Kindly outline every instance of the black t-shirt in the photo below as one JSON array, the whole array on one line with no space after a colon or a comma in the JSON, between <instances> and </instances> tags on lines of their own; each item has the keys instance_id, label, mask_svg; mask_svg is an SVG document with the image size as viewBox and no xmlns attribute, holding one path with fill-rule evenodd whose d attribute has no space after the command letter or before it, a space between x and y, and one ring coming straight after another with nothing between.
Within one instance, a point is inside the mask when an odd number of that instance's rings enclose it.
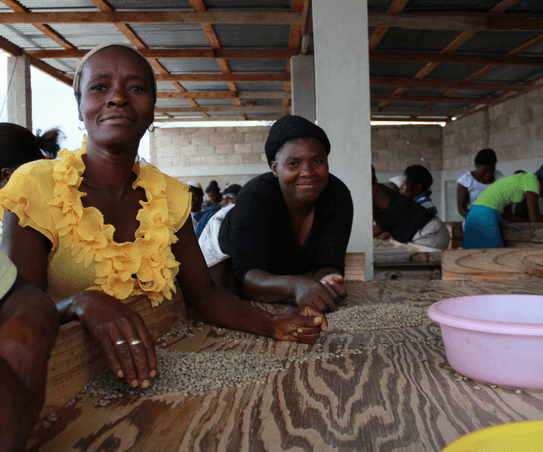
<instances>
[{"instance_id":1,"label":"black t-shirt","mask_svg":"<svg viewBox=\"0 0 543 452\"><path fill-rule=\"evenodd\" d=\"M382 212L376 212L374 215L375 224L383 231L387 232L397 241L403 243L409 242L417 232L425 226L431 219L435 217L435 214L411 199L397 192L393 191L389 193L391 198L391 202L388 208Z\"/></svg>"},{"instance_id":2,"label":"black t-shirt","mask_svg":"<svg viewBox=\"0 0 543 452\"><path fill-rule=\"evenodd\" d=\"M353 219L353 205L350 192L343 182L330 173L327 185L315 203L315 211L313 225L304 244L300 245L293 229L290 216L276 177L270 172L254 178L244 185L237 198L235 206L227 215L222 223L219 235L219 243L223 252L231 256L236 286L240 295L243 281L247 272L253 269L261 269L275 275L293 275L316 271L322 268L331 267L343 272L345 264L345 256Z\"/></svg>"}]
</instances>

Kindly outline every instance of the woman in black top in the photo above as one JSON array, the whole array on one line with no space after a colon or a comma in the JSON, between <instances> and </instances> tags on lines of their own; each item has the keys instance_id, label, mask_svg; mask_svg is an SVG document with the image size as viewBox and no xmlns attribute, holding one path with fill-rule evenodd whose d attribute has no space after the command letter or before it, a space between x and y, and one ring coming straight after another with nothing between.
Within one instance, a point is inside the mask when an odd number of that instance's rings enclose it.
<instances>
[{"instance_id":1,"label":"woman in black top","mask_svg":"<svg viewBox=\"0 0 543 452\"><path fill-rule=\"evenodd\" d=\"M347 295L343 283L345 256L353 220L353 205L349 190L337 177L329 174L327 157L330 151L330 144L324 130L300 116L285 116L272 125L265 147L266 155L272 171L256 177L245 185L238 196L235 208L227 215L221 228L219 240L222 252L232 256L234 274L238 291L250 299L266 302L276 302L294 299L298 305L311 305L322 311L337 310L336 303Z\"/></svg>"},{"instance_id":2,"label":"woman in black top","mask_svg":"<svg viewBox=\"0 0 543 452\"><path fill-rule=\"evenodd\" d=\"M447 249L450 239L448 230L434 212L426 208L404 195L378 183L372 165L372 197L374 222L373 233L374 237L380 236L383 232L388 232L392 238L401 243L412 242L418 244L440 249Z\"/></svg>"}]
</instances>

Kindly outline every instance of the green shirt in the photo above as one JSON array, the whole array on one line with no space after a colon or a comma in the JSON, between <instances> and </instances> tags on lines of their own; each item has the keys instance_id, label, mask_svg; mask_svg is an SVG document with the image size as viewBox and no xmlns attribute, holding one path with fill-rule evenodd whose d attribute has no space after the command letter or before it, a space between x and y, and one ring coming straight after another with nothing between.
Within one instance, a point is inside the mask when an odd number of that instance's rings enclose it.
<instances>
[{"instance_id":1,"label":"green shirt","mask_svg":"<svg viewBox=\"0 0 543 452\"><path fill-rule=\"evenodd\" d=\"M497 180L481 193L473 205L478 205L488 207L502 212L505 205L522 201L527 191L533 192L539 195L539 182L537 176L531 173L519 173Z\"/></svg>"}]
</instances>

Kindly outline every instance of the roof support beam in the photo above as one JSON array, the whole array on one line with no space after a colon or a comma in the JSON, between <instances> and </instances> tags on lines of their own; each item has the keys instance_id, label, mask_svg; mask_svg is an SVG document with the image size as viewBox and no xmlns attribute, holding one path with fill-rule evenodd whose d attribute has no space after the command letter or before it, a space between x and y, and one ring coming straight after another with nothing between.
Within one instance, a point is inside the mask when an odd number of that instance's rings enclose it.
<instances>
[{"instance_id":1,"label":"roof support beam","mask_svg":"<svg viewBox=\"0 0 543 452\"><path fill-rule=\"evenodd\" d=\"M370 85L374 86L395 87L403 87L407 88L414 87L419 87L443 89L458 89L475 90L498 91L522 91L525 87L524 85L511 83L497 83L479 82L440 80L418 79L390 77L382 77L370 76Z\"/></svg>"},{"instance_id":2,"label":"roof support beam","mask_svg":"<svg viewBox=\"0 0 543 452\"><path fill-rule=\"evenodd\" d=\"M288 59L299 54L299 49L198 49L139 49L142 54L148 58L179 59L215 59L219 58L232 59ZM41 59L47 59L51 58L56 59L75 58L80 59L91 49L76 49L74 50L50 50L28 51L28 54Z\"/></svg>"},{"instance_id":3,"label":"roof support beam","mask_svg":"<svg viewBox=\"0 0 543 452\"><path fill-rule=\"evenodd\" d=\"M443 103L466 104L483 104L492 102L493 98L473 97L456 97L434 96L412 95L371 94L371 101L391 101L408 102Z\"/></svg>"},{"instance_id":4,"label":"roof support beam","mask_svg":"<svg viewBox=\"0 0 543 452\"><path fill-rule=\"evenodd\" d=\"M177 113L204 112L232 112L237 111L241 112L245 111L250 112L290 112L290 106L276 105L248 106L225 106L203 107L175 107L155 108L155 112L160 113L166 113L170 114Z\"/></svg>"},{"instance_id":5,"label":"roof support beam","mask_svg":"<svg viewBox=\"0 0 543 452\"><path fill-rule=\"evenodd\" d=\"M543 57L537 57L498 56L474 55L444 54L439 53L405 52L396 52L372 51L369 55L370 61L407 62L430 63L461 64L486 65L532 66L539 66L543 65Z\"/></svg>"},{"instance_id":6,"label":"roof support beam","mask_svg":"<svg viewBox=\"0 0 543 452\"><path fill-rule=\"evenodd\" d=\"M263 73L249 74L228 73L226 74L156 74L157 81L174 81L197 82L283 82L290 81L288 74L261 74Z\"/></svg>"},{"instance_id":7,"label":"roof support beam","mask_svg":"<svg viewBox=\"0 0 543 452\"><path fill-rule=\"evenodd\" d=\"M236 92L226 91L218 91L214 92L189 92L167 93L161 92L157 93L157 98L181 98L204 99L232 99L237 97L247 99L290 99L291 95L290 92L275 91L240 91Z\"/></svg>"},{"instance_id":8,"label":"roof support beam","mask_svg":"<svg viewBox=\"0 0 543 452\"><path fill-rule=\"evenodd\" d=\"M13 13L0 13L0 24L67 24L90 23L94 24L105 23L126 23L151 24L172 23L199 24L203 23L214 24L268 24L285 25L302 24L302 12L266 12L244 11L154 11L140 12L136 11L88 12L81 12Z\"/></svg>"}]
</instances>

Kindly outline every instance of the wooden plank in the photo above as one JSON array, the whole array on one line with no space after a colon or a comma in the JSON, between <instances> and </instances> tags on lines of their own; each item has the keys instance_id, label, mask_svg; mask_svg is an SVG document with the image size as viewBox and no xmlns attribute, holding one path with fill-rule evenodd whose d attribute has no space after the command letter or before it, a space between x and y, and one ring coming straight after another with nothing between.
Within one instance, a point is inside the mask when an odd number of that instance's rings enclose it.
<instances>
[{"instance_id":1,"label":"wooden plank","mask_svg":"<svg viewBox=\"0 0 543 452\"><path fill-rule=\"evenodd\" d=\"M392 87L426 87L444 89L458 89L477 90L500 91L520 91L526 87L524 85L515 83L496 83L478 82L442 80L433 80L421 78L408 78L392 77L370 76L370 85Z\"/></svg>"},{"instance_id":2,"label":"wooden plank","mask_svg":"<svg viewBox=\"0 0 543 452\"><path fill-rule=\"evenodd\" d=\"M287 74L281 74L277 73L271 74L261 74L263 73L250 74L226 73L224 74L158 74L156 77L158 81L180 81L203 82L252 82L282 82L289 81L290 79Z\"/></svg>"},{"instance_id":3,"label":"wooden plank","mask_svg":"<svg viewBox=\"0 0 543 452\"><path fill-rule=\"evenodd\" d=\"M75 12L19 13L0 13L0 24L78 24L82 23L103 24L127 23L150 24L173 23L198 24L205 23L212 24L284 24L289 25L302 23L302 12L280 12L232 11L169 11L135 11L89 12L79 11Z\"/></svg>"},{"instance_id":4,"label":"wooden plank","mask_svg":"<svg viewBox=\"0 0 543 452\"><path fill-rule=\"evenodd\" d=\"M451 64L498 65L523 66L541 66L543 58L539 57L500 56L474 55L449 54L414 52L369 51L369 61L409 62L430 63L428 62Z\"/></svg>"},{"instance_id":5,"label":"wooden plank","mask_svg":"<svg viewBox=\"0 0 543 452\"><path fill-rule=\"evenodd\" d=\"M209 117L204 120L209 122L218 121L241 121L245 120L254 121L274 121L278 120L281 116L254 116L248 117L244 119L239 116L229 116L225 117L222 116L218 117ZM202 118L187 118L169 117L167 118L155 118L155 122L181 122L202 121Z\"/></svg>"},{"instance_id":6,"label":"wooden plank","mask_svg":"<svg viewBox=\"0 0 543 452\"><path fill-rule=\"evenodd\" d=\"M506 222L501 224L502 232L502 237L505 247L517 247L526 246L530 247L535 246L543 246L543 223L510 223Z\"/></svg>"},{"instance_id":7,"label":"wooden plank","mask_svg":"<svg viewBox=\"0 0 543 452\"><path fill-rule=\"evenodd\" d=\"M444 250L442 257L442 264L443 280L461 280L465 279L472 280L488 279L497 280L512 279L514 280L532 278L535 269L543 264L543 248L499 248L495 249Z\"/></svg>"},{"instance_id":8,"label":"wooden plank","mask_svg":"<svg viewBox=\"0 0 543 452\"><path fill-rule=\"evenodd\" d=\"M50 428L36 427L26 449L32 451L90 450L171 452L176 451L258 452L286 450L309 451L438 451L465 434L491 426L519 421L540 419L543 408L543 394L525 391L518 395L512 389L493 388L479 383L480 390L474 390L472 381L456 381L453 369L448 365L439 327L434 324L392 330L370 331L329 331L320 341L321 350L334 354L328 358L299 362L299 358L318 349L314 346L282 342L228 330L218 330L208 325L198 326L193 317L185 322L195 335L175 337L168 345L168 349L194 352L233 351L290 358L291 366L284 371L270 373L264 383L215 390L200 396L173 393L148 397L126 395L115 399L106 407L94 407L95 398L58 411L58 420ZM541 293L540 281L479 282L463 281L352 283L347 301L352 304L394 303L425 308L436 301L457 296L493 293ZM267 305L271 309L281 309L280 305Z\"/></svg>"},{"instance_id":9,"label":"wooden plank","mask_svg":"<svg viewBox=\"0 0 543 452\"><path fill-rule=\"evenodd\" d=\"M255 106L242 106L240 107L236 106L222 107L224 106L216 107L174 107L156 108L154 112L161 113L175 113L206 112L231 112L236 111L259 112L281 112L285 111L288 112L291 108L281 105L257 105Z\"/></svg>"},{"instance_id":10,"label":"wooden plank","mask_svg":"<svg viewBox=\"0 0 543 452\"><path fill-rule=\"evenodd\" d=\"M139 49L142 54L147 58L182 59L215 59L219 58L232 59L288 59L301 53L298 49ZM83 58L85 54L90 51L87 49L77 49L73 50L31 50L27 51L28 54L40 59L52 59Z\"/></svg>"},{"instance_id":11,"label":"wooden plank","mask_svg":"<svg viewBox=\"0 0 543 452\"><path fill-rule=\"evenodd\" d=\"M489 103L494 99L483 97L454 97L440 96L418 95L385 94L370 93L370 101L403 102L423 102L442 103L465 104L484 104Z\"/></svg>"},{"instance_id":12,"label":"wooden plank","mask_svg":"<svg viewBox=\"0 0 543 452\"><path fill-rule=\"evenodd\" d=\"M358 281L362 282L366 280L365 261L365 253L355 253L351 252L346 254L345 265L345 282L353 282Z\"/></svg>"},{"instance_id":13,"label":"wooden plank","mask_svg":"<svg viewBox=\"0 0 543 452\"><path fill-rule=\"evenodd\" d=\"M450 15L446 13L433 12L417 14L416 13L391 15L387 14L368 14L368 26L376 26L397 27L407 29L414 29L421 30L425 29L470 31L540 31L543 27L543 20L540 18L528 17L520 15L485 13L466 13L462 15Z\"/></svg>"}]
</instances>

